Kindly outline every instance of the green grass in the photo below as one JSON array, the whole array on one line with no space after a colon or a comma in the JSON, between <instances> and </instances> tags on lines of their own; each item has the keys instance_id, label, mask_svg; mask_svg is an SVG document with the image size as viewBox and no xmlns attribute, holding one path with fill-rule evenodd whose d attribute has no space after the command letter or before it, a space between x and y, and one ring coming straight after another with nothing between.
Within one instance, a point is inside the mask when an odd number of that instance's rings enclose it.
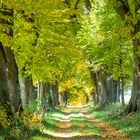
<instances>
[{"instance_id":1,"label":"green grass","mask_svg":"<svg viewBox=\"0 0 140 140\"><path fill-rule=\"evenodd\" d=\"M74 119L71 120L72 128L71 128L74 133L76 133L81 136L100 136L100 129L93 125L91 125L91 123L85 118L81 118L79 119L78 117L78 120ZM84 127L82 128L80 125L81 120Z\"/></svg>"},{"instance_id":2,"label":"green grass","mask_svg":"<svg viewBox=\"0 0 140 140\"><path fill-rule=\"evenodd\" d=\"M90 105L86 107L89 111L88 111L90 115L91 115L96 119L103 120L101 121L107 122L112 125L112 126L125 133L126 133L131 140L140 140L140 114L136 113L131 114L126 116L123 116L117 115L125 108L119 104L113 104L109 106L107 106L104 108L94 108ZM38 130L26 130L27 133L25 133L25 130L24 130L19 127L20 128L14 127L18 129L19 129L20 132L22 132L21 139L24 140L51 140L51 136L48 134L53 135L54 132L59 129L57 125L61 118L62 119L64 116L64 110L56 110L52 112L47 112L44 116L43 122L43 126L42 127L37 129ZM95 126L89 122L85 116L81 113L78 113L81 111L78 109L73 109L72 112L67 114L69 116L71 127L69 128L73 131L71 132L79 136L95 136L100 137L101 133L100 134L100 129ZM0 140L4 140L2 139L6 136L11 136L8 134L10 134L8 130L6 129L4 130L1 126L0 128ZM82 128L80 125L81 123L83 126ZM19 132L17 131L16 131L14 128L14 132ZM12 137L9 138L12 140Z\"/></svg>"},{"instance_id":3,"label":"green grass","mask_svg":"<svg viewBox=\"0 0 140 140\"><path fill-rule=\"evenodd\" d=\"M100 136L100 129L93 125L93 123L91 126L91 124L88 120L83 113L80 112L81 109L74 108L70 114L69 117L70 115L70 122L72 126L71 129L73 130L71 131L75 133L79 136L98 136L96 137ZM83 129L81 126L79 125L83 125Z\"/></svg>"},{"instance_id":4,"label":"green grass","mask_svg":"<svg viewBox=\"0 0 140 140\"><path fill-rule=\"evenodd\" d=\"M139 140L140 138L140 114L136 113L130 115L124 116L117 115L119 114L119 112L125 107L123 107L119 104L115 104L108 106L103 109L97 108L91 111L90 109L91 114L95 119L99 119L109 123L110 124L115 127L119 130L127 134L130 139L133 140Z\"/></svg>"},{"instance_id":5,"label":"green grass","mask_svg":"<svg viewBox=\"0 0 140 140\"><path fill-rule=\"evenodd\" d=\"M95 136L100 137L100 132L99 128L95 127L97 126L91 125L91 124L87 119L81 112L80 114L80 110L76 108L77 109L72 109L72 112L67 114L69 117L71 126L70 129L74 135L83 136ZM45 119L46 123L45 121L44 125L46 128L47 129L43 132L45 133L45 131L48 132L46 131L51 131L51 135L55 130L59 129L56 126L56 125L59 121L59 119L63 118L64 114L64 112L62 111L54 111L56 112L51 112L48 114L47 115ZM81 128L80 124L82 123L84 126L84 128ZM36 140L36 138L35 136L34 139L31 140ZM41 140L41 137L39 137L37 138Z\"/></svg>"}]
</instances>

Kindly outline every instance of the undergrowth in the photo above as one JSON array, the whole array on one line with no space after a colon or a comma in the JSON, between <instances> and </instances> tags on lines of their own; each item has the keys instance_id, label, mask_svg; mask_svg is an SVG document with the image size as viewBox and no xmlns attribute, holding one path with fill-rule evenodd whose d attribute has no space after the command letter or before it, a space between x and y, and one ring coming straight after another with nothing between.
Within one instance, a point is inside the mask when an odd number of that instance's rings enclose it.
<instances>
[{"instance_id":1,"label":"undergrowth","mask_svg":"<svg viewBox=\"0 0 140 140\"><path fill-rule=\"evenodd\" d=\"M27 107L25 107L23 112L19 115L13 113L12 115L7 114L6 110L5 108L1 106L0 109L0 140L25 140L32 135L36 134L37 130L38 132L42 129L39 128L42 128L43 115L32 107L33 106Z\"/></svg>"}]
</instances>

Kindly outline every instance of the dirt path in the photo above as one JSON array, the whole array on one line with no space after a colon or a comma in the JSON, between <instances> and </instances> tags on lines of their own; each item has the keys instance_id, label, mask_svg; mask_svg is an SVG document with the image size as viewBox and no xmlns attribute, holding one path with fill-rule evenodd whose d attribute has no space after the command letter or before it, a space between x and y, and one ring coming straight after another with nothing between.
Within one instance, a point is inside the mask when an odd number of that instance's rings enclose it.
<instances>
[{"instance_id":1,"label":"dirt path","mask_svg":"<svg viewBox=\"0 0 140 140\"><path fill-rule=\"evenodd\" d=\"M128 140L128 138L126 138L125 134L117 130L108 124L100 120L94 119L88 112L86 108L75 109L71 108L67 108L65 111L65 112L66 113L59 118L59 122L60 123L56 124L57 128L53 134L54 135L50 136L49 140Z\"/></svg>"}]
</instances>

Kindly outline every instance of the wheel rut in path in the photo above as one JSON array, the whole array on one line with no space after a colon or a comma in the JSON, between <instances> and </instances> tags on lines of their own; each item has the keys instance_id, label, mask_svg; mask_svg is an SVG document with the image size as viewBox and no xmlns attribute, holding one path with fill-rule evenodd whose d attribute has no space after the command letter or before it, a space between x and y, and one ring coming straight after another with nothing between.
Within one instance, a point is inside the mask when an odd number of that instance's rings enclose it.
<instances>
[{"instance_id":1,"label":"wheel rut in path","mask_svg":"<svg viewBox=\"0 0 140 140\"><path fill-rule=\"evenodd\" d=\"M88 112L86 108L82 108L78 109L79 110L75 112L76 109L71 108L67 108L65 111L64 115L63 115L59 118L59 122L60 123L56 124L57 128L53 134L54 135L50 135L48 139L51 140L129 140L124 133L121 132L116 129L107 123L100 120L94 119ZM96 128L100 130L100 134L94 130Z\"/></svg>"}]
</instances>

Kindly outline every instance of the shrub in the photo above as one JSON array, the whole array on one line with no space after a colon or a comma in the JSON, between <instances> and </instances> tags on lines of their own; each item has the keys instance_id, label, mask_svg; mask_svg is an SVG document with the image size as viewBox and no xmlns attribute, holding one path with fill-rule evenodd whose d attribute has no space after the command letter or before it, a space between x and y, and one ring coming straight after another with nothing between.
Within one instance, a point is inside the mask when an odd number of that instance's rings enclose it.
<instances>
[{"instance_id":1,"label":"shrub","mask_svg":"<svg viewBox=\"0 0 140 140\"><path fill-rule=\"evenodd\" d=\"M36 129L41 127L42 125L43 115L37 112L35 112L31 109L27 107L27 109L26 107L21 115L21 121L26 128L32 129Z\"/></svg>"},{"instance_id":2,"label":"shrub","mask_svg":"<svg viewBox=\"0 0 140 140\"><path fill-rule=\"evenodd\" d=\"M2 127L7 128L11 125L11 121L8 115L7 114L6 109L2 106L0 106L0 124Z\"/></svg>"}]
</instances>

